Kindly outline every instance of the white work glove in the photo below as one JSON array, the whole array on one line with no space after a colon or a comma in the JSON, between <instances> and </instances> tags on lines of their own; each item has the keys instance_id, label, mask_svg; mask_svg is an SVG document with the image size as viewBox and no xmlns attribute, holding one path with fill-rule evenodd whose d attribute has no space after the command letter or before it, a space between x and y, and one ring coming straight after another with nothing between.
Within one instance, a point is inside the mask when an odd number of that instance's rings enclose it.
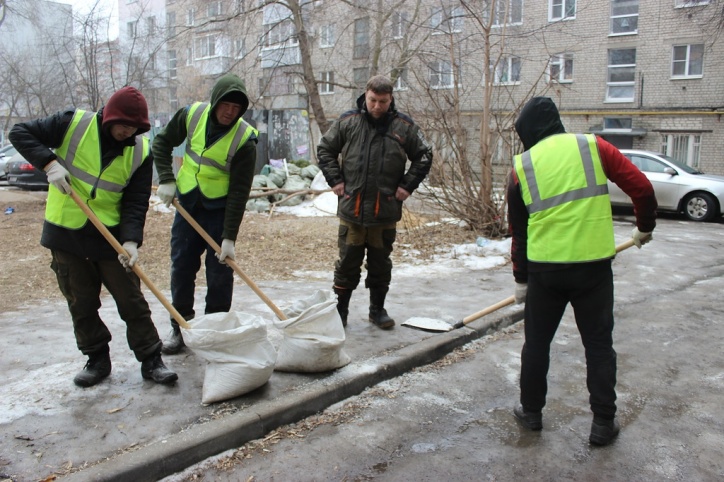
<instances>
[{"instance_id":1,"label":"white work glove","mask_svg":"<svg viewBox=\"0 0 724 482\"><path fill-rule=\"evenodd\" d=\"M515 292L515 304L521 304L526 301L527 289L527 283L516 283Z\"/></svg>"},{"instance_id":2,"label":"white work glove","mask_svg":"<svg viewBox=\"0 0 724 482\"><path fill-rule=\"evenodd\" d=\"M131 269L138 260L138 248L137 250L138 243L131 241L127 241L123 243L123 247L128 254L128 256L121 254L118 255L118 260L123 266L126 270L131 271Z\"/></svg>"},{"instance_id":3,"label":"white work glove","mask_svg":"<svg viewBox=\"0 0 724 482\"><path fill-rule=\"evenodd\" d=\"M169 207L173 200L176 194L176 182L167 182L159 185L157 189L157 195L164 204Z\"/></svg>"},{"instance_id":4,"label":"white work glove","mask_svg":"<svg viewBox=\"0 0 724 482\"><path fill-rule=\"evenodd\" d=\"M56 159L46 166L45 170L48 182L58 189L62 194L70 194L71 190L70 181L70 174Z\"/></svg>"},{"instance_id":5,"label":"white work glove","mask_svg":"<svg viewBox=\"0 0 724 482\"><path fill-rule=\"evenodd\" d=\"M223 239L221 246L221 252L216 254L217 257L220 263L227 264L226 259L228 258L235 261L235 256L234 247L235 241L228 239Z\"/></svg>"},{"instance_id":6,"label":"white work glove","mask_svg":"<svg viewBox=\"0 0 724 482\"><path fill-rule=\"evenodd\" d=\"M651 232L640 232L637 227L632 230L632 238L634 243L637 248L641 249L642 245L643 245L651 241L653 237Z\"/></svg>"}]
</instances>

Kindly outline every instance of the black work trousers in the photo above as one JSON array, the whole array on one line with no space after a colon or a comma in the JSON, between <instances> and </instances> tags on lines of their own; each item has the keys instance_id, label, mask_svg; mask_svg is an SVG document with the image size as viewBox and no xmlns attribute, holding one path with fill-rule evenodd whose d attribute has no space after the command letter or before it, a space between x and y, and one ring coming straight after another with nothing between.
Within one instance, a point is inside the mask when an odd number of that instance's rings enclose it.
<instances>
[{"instance_id":1,"label":"black work trousers","mask_svg":"<svg viewBox=\"0 0 724 482\"><path fill-rule=\"evenodd\" d=\"M91 261L63 251L51 250L52 256L51 266L56 275L59 287L66 299L71 315L78 349L85 355L102 350L112 340L112 335L100 317L98 311L101 306L100 293L101 287L105 286L114 299L120 316L126 324L126 336L129 347L134 353L138 362L157 352L161 346L160 338L151 317L151 311L140 287L140 280L135 273L128 273L118 260Z\"/></svg>"},{"instance_id":2,"label":"black work trousers","mask_svg":"<svg viewBox=\"0 0 724 482\"><path fill-rule=\"evenodd\" d=\"M521 356L520 401L525 411L540 412L546 403L547 377L550 361L550 346L566 307L570 303L574 311L575 320L584 345L587 370L586 378L590 404L593 415L605 419L612 419L616 412L616 353L613 348L612 334L614 325L613 310L613 277L610 260L582 264L559 270L529 273L524 326L525 340Z\"/></svg>"},{"instance_id":3,"label":"black work trousers","mask_svg":"<svg viewBox=\"0 0 724 482\"><path fill-rule=\"evenodd\" d=\"M353 290L358 286L361 278L361 268L366 255L366 262L367 276L365 282L365 286L372 289L379 288L386 291L390 283L393 264L390 258L396 236L396 224L368 227L340 220L338 239L339 257L335 264L334 277L334 285L338 287Z\"/></svg>"}]
</instances>

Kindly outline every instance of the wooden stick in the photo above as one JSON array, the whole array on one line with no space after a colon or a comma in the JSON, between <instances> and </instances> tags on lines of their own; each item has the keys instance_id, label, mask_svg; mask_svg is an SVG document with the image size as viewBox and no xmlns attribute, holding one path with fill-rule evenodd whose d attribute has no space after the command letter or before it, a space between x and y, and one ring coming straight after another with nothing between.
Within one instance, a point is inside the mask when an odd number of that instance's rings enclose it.
<instances>
[{"instance_id":1,"label":"wooden stick","mask_svg":"<svg viewBox=\"0 0 724 482\"><path fill-rule=\"evenodd\" d=\"M245 274L234 260L227 258L225 261L242 279L267 305L278 316L280 320L286 320L287 318L283 312L267 297L249 277ZM220 246L214 240L180 204L174 197L173 205L184 218L202 237L217 254L220 254L221 250Z\"/></svg>"},{"instance_id":2,"label":"wooden stick","mask_svg":"<svg viewBox=\"0 0 724 482\"><path fill-rule=\"evenodd\" d=\"M92 210L82 200L75 192L71 190L70 195L77 205L81 208L88 218L118 253L125 256L130 257L126 251L104 224L98 218ZM173 317L176 322L182 327L189 330L191 327L185 319L155 286L136 263L131 269L152 292Z\"/></svg>"}]
</instances>

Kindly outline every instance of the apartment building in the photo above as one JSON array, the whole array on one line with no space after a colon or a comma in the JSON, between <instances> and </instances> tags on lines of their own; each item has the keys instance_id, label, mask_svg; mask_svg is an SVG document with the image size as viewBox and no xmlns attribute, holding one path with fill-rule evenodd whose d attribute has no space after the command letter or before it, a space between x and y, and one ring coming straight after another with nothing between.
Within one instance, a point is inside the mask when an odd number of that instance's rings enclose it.
<instances>
[{"instance_id":1,"label":"apartment building","mask_svg":"<svg viewBox=\"0 0 724 482\"><path fill-rule=\"evenodd\" d=\"M465 151L472 159L479 155L482 114L487 113L491 130L492 165L499 176L508 169L513 155L521 149L512 128L517 110L533 95L547 95L556 101L568 131L597 133L618 146L660 151L709 173L724 174L724 52L713 20L722 15L721 0L498 0L491 12L491 1L405 0L342 1L338 0L286 1L284 5L262 0L165 0L164 22L165 90L158 108L170 112L190 102L206 99L216 77L233 70L247 82L253 112L274 113L257 118L270 135L282 128L286 147L295 149L305 142L310 156L319 137L314 99L308 95L303 76L311 74L316 82L319 102L329 120L350 109L373 73L389 74L396 82L396 105L422 125L437 147L439 159ZM286 116L294 121L273 125L272 117ZM121 4L145 0L118 0Z\"/></svg>"}]
</instances>

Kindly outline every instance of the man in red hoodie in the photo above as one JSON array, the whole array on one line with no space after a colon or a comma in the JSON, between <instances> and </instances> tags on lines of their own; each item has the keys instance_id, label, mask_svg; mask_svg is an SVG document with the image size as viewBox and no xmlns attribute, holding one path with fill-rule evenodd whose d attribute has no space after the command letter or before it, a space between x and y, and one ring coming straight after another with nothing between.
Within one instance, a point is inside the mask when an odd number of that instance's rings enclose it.
<instances>
[{"instance_id":1,"label":"man in red hoodie","mask_svg":"<svg viewBox=\"0 0 724 482\"><path fill-rule=\"evenodd\" d=\"M607 179L617 184L633 201L637 221L631 237L638 248L650 241L655 222L657 203L651 183L616 147L593 135L566 133L555 105L549 97L535 97L524 106L514 126L526 152L515 157L508 189L508 210L512 240L511 255L516 286L516 303L525 301L524 328L525 340L521 355L520 404L514 410L514 416L529 430L542 430L542 410L546 401L550 346L567 304L571 304L586 353L587 381L593 418L589 440L593 445L607 445L619 434L619 425L616 419L616 353L613 348L613 279L611 261L615 254L613 226Z\"/></svg>"},{"instance_id":2,"label":"man in red hoodie","mask_svg":"<svg viewBox=\"0 0 724 482\"><path fill-rule=\"evenodd\" d=\"M177 374L167 368L161 358L162 344L152 319L149 306L141 290L139 277L129 269L137 262L151 191L153 162L148 140L141 135L150 129L147 104L141 93L133 87L124 87L112 95L107 104L96 113L75 109L59 112L46 118L15 124L9 134L10 141L23 156L37 168L47 172L49 187L41 244L51 250L52 259L51 266L56 275L60 290L66 298L71 315L78 349L89 358L84 368L75 376L74 381L78 386L87 387L97 384L111 373L109 346L111 333L99 315L101 285L105 286L115 300L119 314L127 325L126 336L129 346L141 364L141 377L168 385L178 379ZM71 187L125 248L129 256L119 255L70 197Z\"/></svg>"}]
</instances>

